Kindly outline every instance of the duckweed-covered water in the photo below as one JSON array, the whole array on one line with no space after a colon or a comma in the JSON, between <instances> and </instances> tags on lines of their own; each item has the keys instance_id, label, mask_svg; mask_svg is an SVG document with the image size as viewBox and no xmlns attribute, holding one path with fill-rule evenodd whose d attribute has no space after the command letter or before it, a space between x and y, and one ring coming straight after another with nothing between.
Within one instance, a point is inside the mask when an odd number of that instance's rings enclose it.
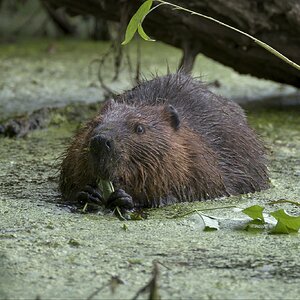
<instances>
[{"instance_id":1,"label":"duckweed-covered water","mask_svg":"<svg viewBox=\"0 0 300 300\"><path fill-rule=\"evenodd\" d=\"M231 208L208 210L217 207L236 206L242 208L255 204L264 205L268 211L284 208L291 214L300 215L300 207L290 204L269 205L269 202L282 199L300 202L300 108L296 106L287 108L255 108L248 111L250 123L258 130L270 150L270 174L272 187L264 192L203 202L175 205L149 211L147 220L123 222L113 216L105 215L72 213L68 208L57 205L60 196L57 187L57 171L61 156L78 123L69 118L63 119L65 109L61 108L59 115L52 115L56 121L48 128L30 133L26 139L0 138L0 299L47 299L52 298L91 299L131 299L152 277L153 261L158 261L160 273L158 281L161 299L195 299L297 299L300 293L300 279L299 234L285 235L272 235L265 232L252 233L244 230L245 216ZM2 47L0 51L0 66L5 72L0 72L0 86L1 118L20 112L29 111L45 106L62 106L75 102L95 102L105 97L100 90L95 70L90 73L86 69L90 61L103 53L108 46L87 42L76 42L30 41ZM252 89L255 98L276 97L297 93L293 88L240 76L200 56L198 66L210 81L217 78L221 84L218 92L244 100ZM177 50L157 44L147 44L144 50L145 72L158 70L164 74L166 56L171 66L175 66L179 54ZM220 231L202 232L196 215L174 218L169 218L177 214L182 215L195 209L202 210L207 214L220 218ZM121 79L112 85L119 88L131 85L128 77L123 70ZM111 280L115 275L124 283L112 289ZM149 298L146 293L141 298Z\"/></svg>"}]
</instances>

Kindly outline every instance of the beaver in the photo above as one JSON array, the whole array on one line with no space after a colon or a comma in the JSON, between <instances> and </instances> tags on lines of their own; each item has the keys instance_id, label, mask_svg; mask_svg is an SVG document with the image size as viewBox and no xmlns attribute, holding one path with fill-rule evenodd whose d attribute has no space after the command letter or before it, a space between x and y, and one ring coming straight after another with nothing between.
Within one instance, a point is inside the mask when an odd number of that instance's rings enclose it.
<instances>
[{"instance_id":1,"label":"beaver","mask_svg":"<svg viewBox=\"0 0 300 300\"><path fill-rule=\"evenodd\" d=\"M268 188L269 184L266 162L266 149L253 130L248 126L245 114L239 105L213 93L206 88L205 84L191 76L179 72L141 82L134 88L105 102L99 113L80 130L67 150L61 166L60 189L64 199L74 202L95 202L110 208L117 206L125 208L154 207L179 202L200 200L259 191ZM111 181L116 189L105 202L98 184L99 179Z\"/></svg>"}]
</instances>

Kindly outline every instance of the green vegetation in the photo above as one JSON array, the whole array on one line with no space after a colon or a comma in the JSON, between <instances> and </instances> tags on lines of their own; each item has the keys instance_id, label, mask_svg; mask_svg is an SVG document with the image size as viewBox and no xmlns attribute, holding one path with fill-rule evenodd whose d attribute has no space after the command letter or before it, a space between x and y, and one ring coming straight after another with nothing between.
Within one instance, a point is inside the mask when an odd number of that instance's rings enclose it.
<instances>
[{"instance_id":1,"label":"green vegetation","mask_svg":"<svg viewBox=\"0 0 300 300\"><path fill-rule=\"evenodd\" d=\"M286 234L298 232L300 228L300 216L292 216L287 214L283 209L279 209L279 210L272 212L269 213L269 216L271 216L275 218L277 222L273 228L272 228L271 232L275 234ZM253 220L249 222L248 226L253 224L258 225L264 225L269 222L267 220L268 217L264 217L263 212L265 208L259 205L254 205L243 210L243 212L251 218L253 219Z\"/></svg>"},{"instance_id":2,"label":"green vegetation","mask_svg":"<svg viewBox=\"0 0 300 300\"><path fill-rule=\"evenodd\" d=\"M153 10L162 5L167 5L175 9L190 13L192 15L196 15L210 20L228 28L241 34L245 36L254 41L254 42L293 67L300 70L300 66L269 45L260 40L245 32L218 20L209 16L187 9L183 7L166 1L160 0L156 0L159 4L150 10L151 6L152 6L153 2L152 0L147 0L142 4L138 10L134 15L130 21L127 27L124 42L121 44L125 45L130 42L134 35L137 30L139 34L144 40L153 41L144 31L142 27L142 23L145 17Z\"/></svg>"}]
</instances>

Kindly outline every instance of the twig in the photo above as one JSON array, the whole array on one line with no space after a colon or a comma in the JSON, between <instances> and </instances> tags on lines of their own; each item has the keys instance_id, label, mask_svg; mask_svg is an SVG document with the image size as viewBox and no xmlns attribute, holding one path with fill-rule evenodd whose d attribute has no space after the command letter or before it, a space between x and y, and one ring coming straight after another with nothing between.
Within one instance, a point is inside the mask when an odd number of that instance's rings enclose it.
<instances>
[{"instance_id":1,"label":"twig","mask_svg":"<svg viewBox=\"0 0 300 300\"><path fill-rule=\"evenodd\" d=\"M272 204L284 203L288 203L293 204L297 206L300 206L300 203L295 201L290 200L280 199L281 200L272 201L267 204L269 204L274 205Z\"/></svg>"},{"instance_id":2,"label":"twig","mask_svg":"<svg viewBox=\"0 0 300 300\"><path fill-rule=\"evenodd\" d=\"M140 83L140 77L141 61L141 53L140 40L138 40L137 43L137 55L136 68L136 72L135 83L138 84Z\"/></svg>"},{"instance_id":3,"label":"twig","mask_svg":"<svg viewBox=\"0 0 300 300\"><path fill-rule=\"evenodd\" d=\"M127 221L127 219L123 216L119 207L117 206L116 206L113 212L116 216L117 216L122 220Z\"/></svg>"},{"instance_id":4,"label":"twig","mask_svg":"<svg viewBox=\"0 0 300 300\"><path fill-rule=\"evenodd\" d=\"M110 284L108 283L105 284L101 287L97 288L94 292L89 295L86 300L90 300L95 296L102 290L107 286Z\"/></svg>"},{"instance_id":5,"label":"twig","mask_svg":"<svg viewBox=\"0 0 300 300\"><path fill-rule=\"evenodd\" d=\"M91 61L90 66L95 62L99 64L98 71L98 79L101 85L102 89L103 89L109 94L107 95L111 95L115 94L113 90L108 87L104 82L102 75L102 68L107 58L111 55L115 45L111 44L107 52L104 53L100 59L95 59Z\"/></svg>"},{"instance_id":6,"label":"twig","mask_svg":"<svg viewBox=\"0 0 300 300\"><path fill-rule=\"evenodd\" d=\"M210 208L202 209L195 209L185 213L181 215L177 214L178 215L174 215L170 217L166 217L170 219L177 218L181 218L194 213L198 213L202 211L206 211L222 209L232 208L236 208L238 206L232 205L228 206L226 206Z\"/></svg>"},{"instance_id":7,"label":"twig","mask_svg":"<svg viewBox=\"0 0 300 300\"><path fill-rule=\"evenodd\" d=\"M132 300L136 300L138 297L140 295L144 293L149 291L149 300L157 300L161 299L161 298L158 291L158 284L159 270L158 265L156 261L154 261L153 264L153 269L152 274L153 274L151 279L148 284L147 284L140 289L132 299Z\"/></svg>"},{"instance_id":8,"label":"twig","mask_svg":"<svg viewBox=\"0 0 300 300\"><path fill-rule=\"evenodd\" d=\"M86 211L88 204L89 203L85 203L84 208L83 206L82 212L86 212Z\"/></svg>"}]
</instances>

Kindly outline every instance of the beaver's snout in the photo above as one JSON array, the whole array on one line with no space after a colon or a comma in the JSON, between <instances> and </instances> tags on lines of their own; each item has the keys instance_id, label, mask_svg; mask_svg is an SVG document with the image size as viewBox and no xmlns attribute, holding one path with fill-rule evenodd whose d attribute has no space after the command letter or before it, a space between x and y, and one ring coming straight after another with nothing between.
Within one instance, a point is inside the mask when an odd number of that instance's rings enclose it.
<instances>
[{"instance_id":1,"label":"beaver's snout","mask_svg":"<svg viewBox=\"0 0 300 300\"><path fill-rule=\"evenodd\" d=\"M108 137L106 137L102 135L97 135L93 137L92 137L90 141L90 148L91 152L96 153L107 153L113 150L114 144L112 139Z\"/></svg>"}]
</instances>

